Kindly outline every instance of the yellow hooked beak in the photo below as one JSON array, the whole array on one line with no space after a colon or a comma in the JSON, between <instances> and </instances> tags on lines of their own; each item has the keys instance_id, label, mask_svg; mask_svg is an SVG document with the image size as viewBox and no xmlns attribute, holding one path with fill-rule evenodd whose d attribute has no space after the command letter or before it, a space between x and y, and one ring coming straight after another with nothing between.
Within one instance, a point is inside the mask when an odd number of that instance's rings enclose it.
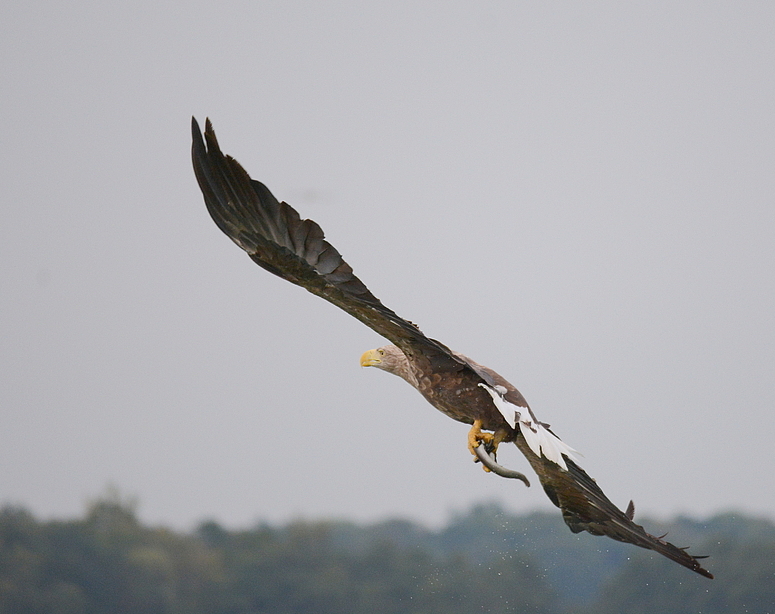
<instances>
[{"instance_id":1,"label":"yellow hooked beak","mask_svg":"<svg viewBox=\"0 0 775 614\"><path fill-rule=\"evenodd\" d=\"M376 366L382 362L381 356L383 355L376 349L371 349L363 353L360 359L360 363L361 367Z\"/></svg>"}]
</instances>

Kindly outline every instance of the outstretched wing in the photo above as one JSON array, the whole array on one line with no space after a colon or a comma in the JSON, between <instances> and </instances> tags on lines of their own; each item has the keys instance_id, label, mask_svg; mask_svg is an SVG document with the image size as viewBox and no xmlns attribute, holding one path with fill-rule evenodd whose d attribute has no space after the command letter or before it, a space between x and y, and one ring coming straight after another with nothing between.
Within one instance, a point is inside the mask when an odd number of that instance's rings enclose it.
<instances>
[{"instance_id":1,"label":"outstretched wing","mask_svg":"<svg viewBox=\"0 0 775 614\"><path fill-rule=\"evenodd\" d=\"M206 121L204 141L197 121L192 117L192 156L195 173L209 212L218 227L249 255L252 260L271 273L300 286L336 305L392 342L419 364L427 360L429 369L436 372L461 370L467 367L446 346L425 336L414 324L400 317L381 303L356 276L337 250L325 240L323 231L315 221L300 218L299 214L285 202L278 202L266 186L252 179L237 161L221 152L210 121Z\"/></svg>"},{"instance_id":2,"label":"outstretched wing","mask_svg":"<svg viewBox=\"0 0 775 614\"><path fill-rule=\"evenodd\" d=\"M570 458L565 458L568 470L564 470L547 459L536 456L522 438L518 438L516 444L527 458L538 475L544 490L550 499L562 512L564 520L573 533L585 531L598 536L606 536L616 540L652 550L708 578L713 578L713 575L702 567L699 560L707 557L690 555L685 548L680 548L646 532L643 527L634 522L634 503L630 502L625 513L615 506L590 476Z\"/></svg>"},{"instance_id":3,"label":"outstretched wing","mask_svg":"<svg viewBox=\"0 0 775 614\"><path fill-rule=\"evenodd\" d=\"M564 521L574 534L585 531L597 536L606 536L616 540L655 551L680 564L708 578L713 578L712 574L702 567L698 559L707 558L690 555L687 551L648 533L643 527L633 522L635 505L631 502L624 513L611 502L594 480L572 458L573 450L564 444L551 430L548 425L537 420L524 398L512 384L496 372L461 355L485 380L494 402L507 420L509 411L518 411L530 418L533 424L525 426L524 419L517 419L520 428L515 443L531 464L549 498L562 512Z\"/></svg>"}]
</instances>

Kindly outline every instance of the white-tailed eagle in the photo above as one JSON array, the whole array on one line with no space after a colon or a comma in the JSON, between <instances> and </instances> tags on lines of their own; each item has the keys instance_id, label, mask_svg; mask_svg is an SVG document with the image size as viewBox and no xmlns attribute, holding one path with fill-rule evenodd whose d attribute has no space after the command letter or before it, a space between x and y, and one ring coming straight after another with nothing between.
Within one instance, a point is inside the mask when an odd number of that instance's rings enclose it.
<instances>
[{"instance_id":1,"label":"white-tailed eagle","mask_svg":"<svg viewBox=\"0 0 775 614\"><path fill-rule=\"evenodd\" d=\"M288 204L277 201L265 185L252 179L236 161L220 151L211 123L207 120L204 139L196 120L192 119L192 157L196 176L209 212L218 227L264 269L317 295L339 307L390 341L391 345L368 351L361 358L361 365L377 367L399 376L416 388L429 403L451 418L472 426L468 436L468 449L492 468L499 467L485 460L480 445L493 455L499 444L510 442L515 444L528 460L552 503L561 509L565 522L574 533L585 531L655 551L708 578L714 577L699 562L700 557L690 555L687 551L650 534L633 522L634 508L631 501L625 512L618 509L587 474L573 459L573 449L560 440L547 425L538 420L520 392L502 376L424 335L417 326L399 316L377 299L355 275L336 249L325 240L323 230L313 221L303 218Z\"/></svg>"}]
</instances>

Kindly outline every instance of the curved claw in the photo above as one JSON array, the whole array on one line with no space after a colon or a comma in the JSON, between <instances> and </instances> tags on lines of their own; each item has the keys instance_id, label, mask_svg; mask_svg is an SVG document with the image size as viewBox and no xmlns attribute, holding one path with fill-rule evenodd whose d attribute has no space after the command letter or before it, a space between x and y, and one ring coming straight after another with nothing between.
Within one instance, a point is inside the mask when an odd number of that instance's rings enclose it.
<instances>
[{"instance_id":1,"label":"curved claw","mask_svg":"<svg viewBox=\"0 0 775 614\"><path fill-rule=\"evenodd\" d=\"M480 462L494 473L502 477L507 478L520 479L528 488L530 485L529 481L525 475L517 471L506 468L494 461L490 455L485 449L485 445L480 445L473 449Z\"/></svg>"}]
</instances>

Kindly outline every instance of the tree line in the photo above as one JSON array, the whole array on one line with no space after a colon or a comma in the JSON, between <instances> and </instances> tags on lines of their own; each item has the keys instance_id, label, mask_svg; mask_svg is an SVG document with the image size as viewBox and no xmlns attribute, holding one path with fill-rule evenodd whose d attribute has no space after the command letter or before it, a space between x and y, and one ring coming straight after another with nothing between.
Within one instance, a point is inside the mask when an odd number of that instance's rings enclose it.
<instances>
[{"instance_id":1,"label":"tree line","mask_svg":"<svg viewBox=\"0 0 775 614\"><path fill-rule=\"evenodd\" d=\"M249 529L228 530L215 521L204 522L190 534L141 524L133 504L111 494L91 504L82 519L39 522L28 510L10 506L0 510L0 614L117 614L142 612L146 614L346 614L450 614L477 612L523 612L554 614L688 613L775 613L775 526L771 521L729 513L701 521L680 517L668 523L647 522L648 527L692 544L692 552L711 555L708 565L717 578L710 581L649 552L593 536L571 534L556 515L540 513L514 516L495 505L481 505L452 518L445 527L434 531L401 519L366 525L338 521L294 522L279 526L260 524Z\"/></svg>"}]
</instances>

